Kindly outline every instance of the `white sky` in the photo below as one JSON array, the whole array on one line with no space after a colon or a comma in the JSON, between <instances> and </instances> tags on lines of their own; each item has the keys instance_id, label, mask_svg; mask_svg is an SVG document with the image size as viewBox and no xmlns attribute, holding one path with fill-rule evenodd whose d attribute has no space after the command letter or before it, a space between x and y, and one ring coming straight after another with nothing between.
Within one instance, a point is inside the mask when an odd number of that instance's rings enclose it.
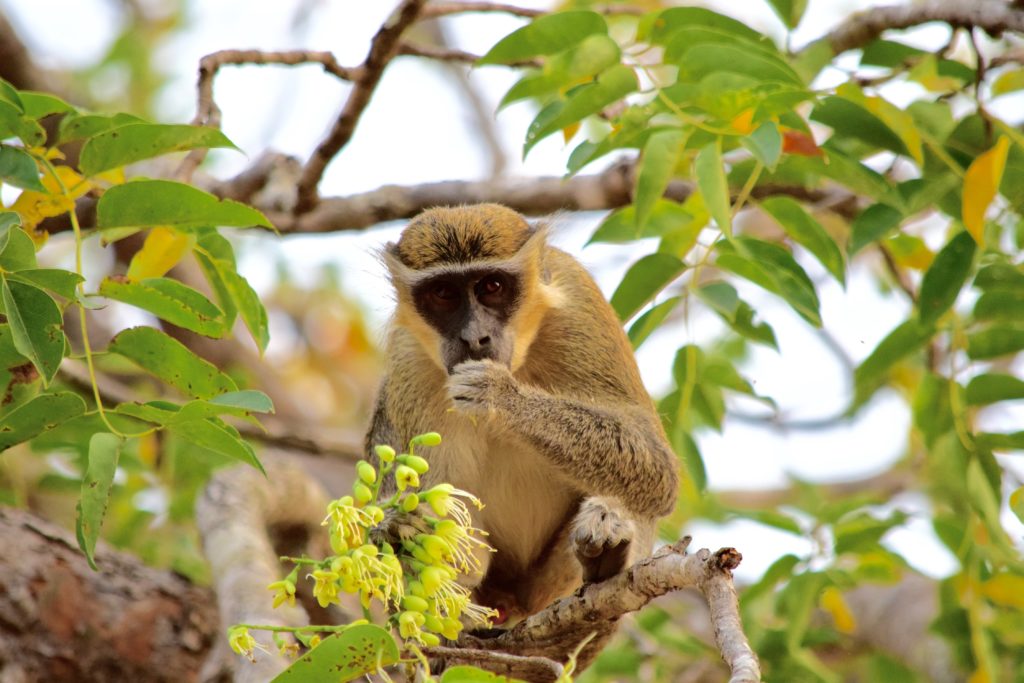
<instances>
[{"instance_id":1,"label":"white sky","mask_svg":"<svg viewBox=\"0 0 1024 683\"><path fill-rule=\"evenodd\" d=\"M352 194L392 183L403 184L483 176L489 166L459 95L440 70L415 59L401 59L390 67L352 142L329 168L320 189L324 196ZM357 64L393 3L314 0L206 0L192 2L189 28L159 52L159 62L172 78L160 99L168 120L187 121L193 116L195 68L200 57L221 48L331 49L343 64ZM731 421L722 435L704 433L699 440L712 487L734 489L784 485L788 474L816 482L833 482L882 472L904 452L909 414L902 401L884 391L853 423L828 431L779 433ZM218 151L214 171L224 176L239 170L267 147L305 159L332 122L348 88L314 67L298 68L226 68L217 81L216 98L223 112L223 129L249 156ZM744 370L759 392L774 398L787 416L801 419L833 415L847 404L849 387L831 352L784 303L754 287L739 282L739 291L775 329L782 353L758 348ZM269 285L275 259L270 249L282 254L300 277L327 261L338 265L346 291L362 300L375 321L382 324L390 306L385 279L370 250L396 236L401 224L355 234L280 239L244 237L242 271L258 288ZM96 61L115 32L114 0L0 0L0 6L23 31L40 63L60 68ZM860 362L908 312L903 301L878 293L864 265L853 266L845 292L813 260L797 255L819 287L825 325L853 359ZM807 554L808 542L746 521L720 526L698 524L691 531L700 546L736 545L745 554L739 577L751 581L782 553ZM654 247L649 243L630 248L582 245L603 215L594 213L568 222L556 233L555 242L583 259L609 295L631 262ZM524 163L517 158L524 132L535 111L529 104L517 104L496 117L513 174L562 174L569 151L555 135L538 145ZM688 341L706 342L723 330L715 317L694 315L688 328L670 326L648 341L637 356L649 388L657 395L667 387L672 356L677 348ZM907 496L895 503L918 516L906 527L889 534L886 541L922 571L939 576L954 570L956 563L931 532L921 498ZM467 15L453 19L448 27L458 46L480 54L522 22L503 15ZM842 16L871 4L865 0L811 0L808 15L792 42L798 46L825 32ZM514 80L514 73L491 66L473 71L472 78L493 106ZM758 29L781 38L781 27L763 1L743 1L743 19ZM298 8L312 5L311 19L298 28L290 28ZM1020 538L1024 529L1009 512L1003 517L1014 536ZM940 30L920 36L926 43L944 39ZM546 6L533 0L519 4Z\"/></svg>"}]
</instances>

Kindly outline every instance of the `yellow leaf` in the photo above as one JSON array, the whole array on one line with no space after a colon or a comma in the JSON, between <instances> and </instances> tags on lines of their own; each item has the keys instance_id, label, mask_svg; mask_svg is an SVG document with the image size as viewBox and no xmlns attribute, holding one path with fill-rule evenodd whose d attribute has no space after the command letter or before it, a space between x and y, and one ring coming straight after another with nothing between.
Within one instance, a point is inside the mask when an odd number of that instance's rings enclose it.
<instances>
[{"instance_id":1,"label":"yellow leaf","mask_svg":"<svg viewBox=\"0 0 1024 683\"><path fill-rule=\"evenodd\" d=\"M580 128L581 123L576 122L562 129L563 139L567 143L573 138Z\"/></svg>"},{"instance_id":2,"label":"yellow leaf","mask_svg":"<svg viewBox=\"0 0 1024 683\"><path fill-rule=\"evenodd\" d=\"M962 217L966 228L979 246L984 246L984 234L985 215L999 188L1006 162L1010 140L1005 136L1001 136L993 147L980 155L973 161L964 176L962 207Z\"/></svg>"},{"instance_id":3,"label":"yellow leaf","mask_svg":"<svg viewBox=\"0 0 1024 683\"><path fill-rule=\"evenodd\" d=\"M994 97L1024 89L1024 69L1016 69L1001 73L992 85L992 96Z\"/></svg>"},{"instance_id":4,"label":"yellow leaf","mask_svg":"<svg viewBox=\"0 0 1024 683\"><path fill-rule=\"evenodd\" d=\"M824 589L821 595L819 602L821 607L832 616L834 622L837 630L845 634L850 634L854 632L856 628L856 620L849 608L841 592L838 588L831 586Z\"/></svg>"},{"instance_id":5,"label":"yellow leaf","mask_svg":"<svg viewBox=\"0 0 1024 683\"><path fill-rule=\"evenodd\" d=\"M161 277L180 261L184 255L191 250L195 242L195 236L187 234L183 234L166 227L156 227L150 231L142 247L132 258L127 273L127 279L135 281L152 277Z\"/></svg>"},{"instance_id":6,"label":"yellow leaf","mask_svg":"<svg viewBox=\"0 0 1024 683\"><path fill-rule=\"evenodd\" d=\"M902 142L910 156L921 166L924 162L922 141L915 121L911 115L883 98L878 96L867 96L855 83L846 83L837 88L837 93L843 97L859 105L870 112L885 124Z\"/></svg>"},{"instance_id":7,"label":"yellow leaf","mask_svg":"<svg viewBox=\"0 0 1024 683\"><path fill-rule=\"evenodd\" d=\"M915 270L924 271L930 266L934 258L934 254L921 239L915 236L903 234L899 234L886 240L885 244L897 265Z\"/></svg>"},{"instance_id":8,"label":"yellow leaf","mask_svg":"<svg viewBox=\"0 0 1024 683\"><path fill-rule=\"evenodd\" d=\"M909 79L919 83L928 90L934 92L948 92L962 87L962 81L957 78L939 75L937 61L934 55L928 55L919 61L908 74Z\"/></svg>"},{"instance_id":9,"label":"yellow leaf","mask_svg":"<svg viewBox=\"0 0 1024 683\"><path fill-rule=\"evenodd\" d=\"M58 166L54 168L59 180L49 173L44 173L40 179L47 192L38 192L30 190L23 191L10 208L20 214L25 229L33 229L44 219L70 211L74 205L74 200L87 193L93 185L68 166ZM62 183L67 192L66 196L61 189Z\"/></svg>"},{"instance_id":10,"label":"yellow leaf","mask_svg":"<svg viewBox=\"0 0 1024 683\"><path fill-rule=\"evenodd\" d=\"M1024 577L1010 574L999 574L981 584L981 593L995 603L1020 610L1024 610Z\"/></svg>"},{"instance_id":11,"label":"yellow leaf","mask_svg":"<svg viewBox=\"0 0 1024 683\"><path fill-rule=\"evenodd\" d=\"M752 133L754 129L752 123L755 109L751 108L743 111L734 118L730 123L731 127L740 134L746 135Z\"/></svg>"}]
</instances>

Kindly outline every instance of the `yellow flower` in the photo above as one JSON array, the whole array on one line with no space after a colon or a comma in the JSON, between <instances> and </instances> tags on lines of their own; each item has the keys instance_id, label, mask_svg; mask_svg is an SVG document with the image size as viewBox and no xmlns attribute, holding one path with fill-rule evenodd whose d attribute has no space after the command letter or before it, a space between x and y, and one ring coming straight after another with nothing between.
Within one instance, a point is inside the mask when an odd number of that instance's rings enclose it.
<instances>
[{"instance_id":1,"label":"yellow flower","mask_svg":"<svg viewBox=\"0 0 1024 683\"><path fill-rule=\"evenodd\" d=\"M415 611L404 611L399 616L398 622L400 635L404 638L410 638L420 640L422 635L421 626L425 623L425 618L423 614Z\"/></svg>"},{"instance_id":2,"label":"yellow flower","mask_svg":"<svg viewBox=\"0 0 1024 683\"><path fill-rule=\"evenodd\" d=\"M421 486L418 473L412 468L406 465L399 465L395 471L395 475L397 486L400 491L404 491L408 486L417 487Z\"/></svg>"},{"instance_id":3,"label":"yellow flower","mask_svg":"<svg viewBox=\"0 0 1024 683\"><path fill-rule=\"evenodd\" d=\"M254 651L257 649L265 651L267 650L257 642L251 635L246 627L240 626L229 627L228 633L229 647L236 653L246 657L251 661L255 662L255 655Z\"/></svg>"},{"instance_id":4,"label":"yellow flower","mask_svg":"<svg viewBox=\"0 0 1024 683\"><path fill-rule=\"evenodd\" d=\"M332 536L337 535L339 541L343 541L347 547L353 547L361 545L364 539L364 531L375 524L376 513L354 506L354 500L351 495L329 502L327 517L323 520L324 525L331 525Z\"/></svg>"},{"instance_id":5,"label":"yellow flower","mask_svg":"<svg viewBox=\"0 0 1024 683\"><path fill-rule=\"evenodd\" d=\"M448 547L451 558L451 563L463 573L481 572L481 564L476 551L483 549L494 553L494 549L481 539L475 537L472 533L479 531L472 527L463 526L450 519L443 519L434 526L434 537L443 540Z\"/></svg>"},{"instance_id":6,"label":"yellow flower","mask_svg":"<svg viewBox=\"0 0 1024 683\"><path fill-rule=\"evenodd\" d=\"M332 603L340 603L338 596L338 582L339 576L337 572L318 569L312 572L311 576L316 581L313 590L313 594L321 607L326 607Z\"/></svg>"},{"instance_id":7,"label":"yellow flower","mask_svg":"<svg viewBox=\"0 0 1024 683\"><path fill-rule=\"evenodd\" d=\"M459 489L447 483L443 483L420 493L421 500L425 501L439 517L450 516L463 526L468 527L473 523L467 506L460 498L464 498L474 505L478 510L483 509L484 505L479 499L469 492Z\"/></svg>"},{"instance_id":8,"label":"yellow flower","mask_svg":"<svg viewBox=\"0 0 1024 683\"><path fill-rule=\"evenodd\" d=\"M292 580L285 579L280 581L274 582L267 586L268 590L276 591L273 602L273 608L276 609L282 604L287 601L290 606L295 606L295 601L296 587Z\"/></svg>"}]
</instances>

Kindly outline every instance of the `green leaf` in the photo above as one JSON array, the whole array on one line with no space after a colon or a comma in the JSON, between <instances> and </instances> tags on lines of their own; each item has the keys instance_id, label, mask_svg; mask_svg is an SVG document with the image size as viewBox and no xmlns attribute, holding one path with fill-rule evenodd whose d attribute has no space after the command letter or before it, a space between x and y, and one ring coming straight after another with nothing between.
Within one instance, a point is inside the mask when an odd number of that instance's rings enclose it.
<instances>
[{"instance_id":1,"label":"green leaf","mask_svg":"<svg viewBox=\"0 0 1024 683\"><path fill-rule=\"evenodd\" d=\"M883 380L885 375L892 366L926 344L935 333L934 326L922 323L918 318L912 318L902 323L886 336L863 362L855 369L854 378L860 403L868 398Z\"/></svg>"},{"instance_id":2,"label":"green leaf","mask_svg":"<svg viewBox=\"0 0 1024 683\"><path fill-rule=\"evenodd\" d=\"M798 522L787 514L773 510L738 510L732 512L730 516L749 519L767 526L800 536L804 533Z\"/></svg>"},{"instance_id":3,"label":"green leaf","mask_svg":"<svg viewBox=\"0 0 1024 683\"><path fill-rule=\"evenodd\" d=\"M968 335L967 355L973 360L985 360L1016 353L1024 349L1024 328L1011 324L999 324Z\"/></svg>"},{"instance_id":4,"label":"green leaf","mask_svg":"<svg viewBox=\"0 0 1024 683\"><path fill-rule=\"evenodd\" d=\"M39 119L49 115L60 113L64 114L74 112L75 108L57 96L47 93L22 90L19 94L26 116L35 119Z\"/></svg>"},{"instance_id":5,"label":"green leaf","mask_svg":"<svg viewBox=\"0 0 1024 683\"><path fill-rule=\"evenodd\" d=\"M705 43L694 45L679 54L672 54L672 60L667 52L665 61L679 67L678 82L696 82L715 71L723 71L741 74L761 81L782 83L791 85L804 86L802 79L783 58L767 50L753 49L742 41L735 41L731 43Z\"/></svg>"},{"instance_id":6,"label":"green leaf","mask_svg":"<svg viewBox=\"0 0 1024 683\"><path fill-rule=\"evenodd\" d=\"M778 346L773 330L768 324L763 322L755 323L755 311L748 303L740 299L734 287L726 282L713 282L697 288L696 293L700 299L719 315L735 332L752 341L763 344L778 351Z\"/></svg>"},{"instance_id":7,"label":"green leaf","mask_svg":"<svg viewBox=\"0 0 1024 683\"><path fill-rule=\"evenodd\" d=\"M794 29L799 25L808 4L808 0L768 0L772 8L788 29Z\"/></svg>"},{"instance_id":8,"label":"green leaf","mask_svg":"<svg viewBox=\"0 0 1024 683\"><path fill-rule=\"evenodd\" d=\"M227 333L223 312L199 292L176 280L168 278L148 278L135 282L107 277L100 283L99 294L108 298L135 306L152 313L161 319L178 326L209 337L220 338Z\"/></svg>"},{"instance_id":9,"label":"green leaf","mask_svg":"<svg viewBox=\"0 0 1024 683\"><path fill-rule=\"evenodd\" d=\"M157 226L168 226L185 229L209 226L250 227L259 226L269 228L273 227L263 214L255 209L233 200L220 200L215 196L183 183L163 180L139 180L112 187L103 194L97 205L97 227L104 229L127 227L143 228Z\"/></svg>"},{"instance_id":10,"label":"green leaf","mask_svg":"<svg viewBox=\"0 0 1024 683\"><path fill-rule=\"evenodd\" d=\"M732 222L730 195L721 156L721 138L717 138L714 142L707 145L700 150L694 162L694 171L700 191L703 196L709 212L722 232L727 236L732 237Z\"/></svg>"},{"instance_id":11,"label":"green leaf","mask_svg":"<svg viewBox=\"0 0 1024 683\"><path fill-rule=\"evenodd\" d=\"M20 112L24 112L24 106L19 91L4 79L0 78L0 101L8 103L12 105Z\"/></svg>"},{"instance_id":12,"label":"green leaf","mask_svg":"<svg viewBox=\"0 0 1024 683\"><path fill-rule=\"evenodd\" d=\"M45 132L39 124L30 117L25 115L21 109L8 101L0 100L0 141L13 137L17 137L28 147L35 147L43 144L46 136Z\"/></svg>"},{"instance_id":13,"label":"green leaf","mask_svg":"<svg viewBox=\"0 0 1024 683\"><path fill-rule=\"evenodd\" d=\"M564 101L557 101L544 108L531 123L528 129L523 153L524 157L540 140L592 114L596 114L609 105L616 102L637 89L638 81L634 70L624 65L618 64L601 73L594 82L582 85L572 90Z\"/></svg>"},{"instance_id":14,"label":"green leaf","mask_svg":"<svg viewBox=\"0 0 1024 683\"><path fill-rule=\"evenodd\" d=\"M482 670L470 665L460 665L448 669L442 674L441 683L520 683L519 679L511 679L505 676Z\"/></svg>"},{"instance_id":15,"label":"green leaf","mask_svg":"<svg viewBox=\"0 0 1024 683\"><path fill-rule=\"evenodd\" d=\"M214 397L207 402L210 404L249 412L268 413L274 413L273 401L264 393L256 390L242 390L240 391L228 392Z\"/></svg>"},{"instance_id":16,"label":"green leaf","mask_svg":"<svg viewBox=\"0 0 1024 683\"><path fill-rule=\"evenodd\" d=\"M629 329L628 336L634 349L639 348L652 332L658 329L667 317L675 308L683 297L675 296L657 304L642 314Z\"/></svg>"},{"instance_id":17,"label":"green leaf","mask_svg":"<svg viewBox=\"0 0 1024 683\"><path fill-rule=\"evenodd\" d=\"M510 88L499 104L499 110L511 103L525 99L547 96L577 84L619 63L621 51L617 43L606 34L595 34L587 37L577 45L548 59L540 71L528 74Z\"/></svg>"},{"instance_id":18,"label":"green leaf","mask_svg":"<svg viewBox=\"0 0 1024 683\"><path fill-rule=\"evenodd\" d=\"M4 416L0 420L0 452L34 437L84 413L86 409L84 401L76 394L69 392L60 392L39 395Z\"/></svg>"},{"instance_id":19,"label":"green leaf","mask_svg":"<svg viewBox=\"0 0 1024 683\"><path fill-rule=\"evenodd\" d=\"M969 233L963 231L956 235L939 251L930 267L923 276L918 303L919 316L923 324L933 324L953 305L970 272L976 249L975 242Z\"/></svg>"},{"instance_id":20,"label":"green leaf","mask_svg":"<svg viewBox=\"0 0 1024 683\"><path fill-rule=\"evenodd\" d=\"M588 36L607 33L607 24L602 16L592 11L576 10L543 15L505 37L495 45L479 60L478 64L499 64L523 61L540 56L550 55L561 52L583 41Z\"/></svg>"},{"instance_id":21,"label":"green leaf","mask_svg":"<svg viewBox=\"0 0 1024 683\"><path fill-rule=\"evenodd\" d=\"M691 434L682 429L675 429L673 435L672 444L674 449L679 456L688 475L698 493L704 493L707 488L707 476L703 458L696 442Z\"/></svg>"},{"instance_id":22,"label":"green leaf","mask_svg":"<svg viewBox=\"0 0 1024 683\"><path fill-rule=\"evenodd\" d=\"M80 157L80 167L84 175L90 176L142 160L173 152L201 148L237 148L220 130L198 126L145 123L135 123L120 126L93 136L83 146Z\"/></svg>"},{"instance_id":23,"label":"green leaf","mask_svg":"<svg viewBox=\"0 0 1024 683\"><path fill-rule=\"evenodd\" d=\"M0 182L21 188L42 192L46 191L39 178L39 172L34 159L26 152L18 148L0 144Z\"/></svg>"},{"instance_id":24,"label":"green leaf","mask_svg":"<svg viewBox=\"0 0 1024 683\"><path fill-rule=\"evenodd\" d=\"M917 387L912 404L913 424L922 434L926 446L930 449L945 434L949 433L954 428L953 393L963 402L963 390L959 383L955 385L945 378L930 372L924 375Z\"/></svg>"},{"instance_id":25,"label":"green leaf","mask_svg":"<svg viewBox=\"0 0 1024 683\"><path fill-rule=\"evenodd\" d=\"M969 405L986 405L1000 401L1024 399L1024 381L1014 376L1006 374L990 373L976 376L969 381L966 390L966 400Z\"/></svg>"},{"instance_id":26,"label":"green leaf","mask_svg":"<svg viewBox=\"0 0 1024 683\"><path fill-rule=\"evenodd\" d=\"M686 268L685 263L676 257L661 252L645 256L630 267L609 301L621 320L625 321L630 319L662 290L679 276Z\"/></svg>"},{"instance_id":27,"label":"green leaf","mask_svg":"<svg viewBox=\"0 0 1024 683\"><path fill-rule=\"evenodd\" d=\"M870 206L859 214L852 223L850 241L848 247L848 253L851 257L866 246L887 236L899 226L903 218L902 213L887 205L878 203Z\"/></svg>"},{"instance_id":28,"label":"green leaf","mask_svg":"<svg viewBox=\"0 0 1024 683\"><path fill-rule=\"evenodd\" d=\"M995 263L981 268L975 278L973 285L986 292L1000 290L1009 290L1024 291L1024 273L1019 267L1006 263Z\"/></svg>"},{"instance_id":29,"label":"green leaf","mask_svg":"<svg viewBox=\"0 0 1024 683\"><path fill-rule=\"evenodd\" d=\"M88 462L81 486L81 496L77 507L76 534L79 545L92 569L98 570L94 557L94 551L108 503L109 495L123 443L122 439L111 433L102 432L93 435L89 441Z\"/></svg>"},{"instance_id":30,"label":"green leaf","mask_svg":"<svg viewBox=\"0 0 1024 683\"><path fill-rule=\"evenodd\" d=\"M190 442L224 456L237 460L254 467L265 474L264 468L256 456L252 448L241 436L235 428L219 419L212 417L207 419L170 424L168 428L179 437Z\"/></svg>"},{"instance_id":31,"label":"green leaf","mask_svg":"<svg viewBox=\"0 0 1024 683\"><path fill-rule=\"evenodd\" d=\"M1015 490L1009 497L1009 505L1011 509L1020 521L1024 522L1024 486Z\"/></svg>"},{"instance_id":32,"label":"green leaf","mask_svg":"<svg viewBox=\"0 0 1024 683\"><path fill-rule=\"evenodd\" d=\"M661 200L675 171L682 154L685 138L682 129L668 129L654 133L648 138L640 158L633 204L635 208L635 225L637 233L645 225L657 202Z\"/></svg>"},{"instance_id":33,"label":"green leaf","mask_svg":"<svg viewBox=\"0 0 1024 683\"><path fill-rule=\"evenodd\" d=\"M977 300L973 310L974 319L979 320L1020 320L1024 314L1024 291L1003 289L984 292Z\"/></svg>"},{"instance_id":34,"label":"green leaf","mask_svg":"<svg viewBox=\"0 0 1024 683\"><path fill-rule=\"evenodd\" d=\"M42 289L47 289L67 299L76 299L76 286L85 279L76 273L67 270L51 268L37 268L21 270L7 274L9 279L21 282Z\"/></svg>"},{"instance_id":35,"label":"green leaf","mask_svg":"<svg viewBox=\"0 0 1024 683\"><path fill-rule=\"evenodd\" d=\"M0 269L9 272L14 272L36 268L37 264L35 246L28 234L9 219L0 220ZM6 217L12 214L2 214Z\"/></svg>"},{"instance_id":36,"label":"green leaf","mask_svg":"<svg viewBox=\"0 0 1024 683\"><path fill-rule=\"evenodd\" d=\"M791 198L782 196L768 198L762 202L761 206L778 221L790 237L813 254L841 285L845 285L845 266L842 254L832 237L823 228L801 205Z\"/></svg>"},{"instance_id":37,"label":"green leaf","mask_svg":"<svg viewBox=\"0 0 1024 683\"><path fill-rule=\"evenodd\" d=\"M146 371L192 397L210 399L219 394L238 391L233 380L210 363L196 355L181 343L165 334L151 327L135 327L120 332L110 343L108 351L122 355Z\"/></svg>"},{"instance_id":38,"label":"green leaf","mask_svg":"<svg viewBox=\"0 0 1024 683\"><path fill-rule=\"evenodd\" d=\"M62 327L63 321L60 309L52 298L43 291L35 287L3 278L2 283L2 299L16 350L31 361L47 385L54 378L64 355L66 339Z\"/></svg>"},{"instance_id":39,"label":"green leaf","mask_svg":"<svg viewBox=\"0 0 1024 683\"><path fill-rule=\"evenodd\" d=\"M692 215L686 206L667 199L660 199L654 204L646 221L637 230L636 209L632 204L611 212L598 227L587 243L626 243L641 238L658 237L687 228L695 237L706 222L706 218Z\"/></svg>"},{"instance_id":40,"label":"green leaf","mask_svg":"<svg viewBox=\"0 0 1024 683\"><path fill-rule=\"evenodd\" d=\"M720 242L715 246L718 254L715 262L718 266L736 274L781 297L802 317L816 327L821 325L820 304L813 283L802 268L787 250L778 245L751 238L740 237L728 242Z\"/></svg>"},{"instance_id":41,"label":"green leaf","mask_svg":"<svg viewBox=\"0 0 1024 683\"><path fill-rule=\"evenodd\" d=\"M259 298L246 279L233 270L225 269L221 272L222 277L234 303L253 339L261 353L265 350L269 342L269 324L266 310Z\"/></svg>"},{"instance_id":42,"label":"green leaf","mask_svg":"<svg viewBox=\"0 0 1024 683\"><path fill-rule=\"evenodd\" d=\"M298 659L283 672L274 678L271 683L340 683L357 679L397 662L399 658L399 651L394 639L387 630L373 624L363 624L349 627L339 634L326 637L321 643Z\"/></svg>"},{"instance_id":43,"label":"green leaf","mask_svg":"<svg viewBox=\"0 0 1024 683\"><path fill-rule=\"evenodd\" d=\"M142 119L133 115L122 113L111 115L101 115L85 113L70 115L63 118L58 129L58 142L62 144L72 141L86 139L117 127L138 123L147 123Z\"/></svg>"},{"instance_id":44,"label":"green leaf","mask_svg":"<svg viewBox=\"0 0 1024 683\"><path fill-rule=\"evenodd\" d=\"M754 132L740 139L741 144L749 150L760 163L773 172L782 152L782 137L775 123L766 120Z\"/></svg>"},{"instance_id":45,"label":"green leaf","mask_svg":"<svg viewBox=\"0 0 1024 683\"><path fill-rule=\"evenodd\" d=\"M909 61L928 53L920 49L899 42L881 39L877 39L868 44L863 50L860 61L860 65L878 66L892 68L902 66Z\"/></svg>"},{"instance_id":46,"label":"green leaf","mask_svg":"<svg viewBox=\"0 0 1024 683\"><path fill-rule=\"evenodd\" d=\"M746 41L758 43L771 43L767 38L738 20L701 7L674 7L662 11L655 18L650 33L650 43L666 45L679 31L694 27L702 27L716 29Z\"/></svg>"},{"instance_id":47,"label":"green leaf","mask_svg":"<svg viewBox=\"0 0 1024 683\"><path fill-rule=\"evenodd\" d=\"M811 120L816 121L832 128L837 139L850 138L862 141L873 147L885 149L901 154L908 155L909 151L899 136L877 116L859 104L839 96L829 96L820 101L811 114Z\"/></svg>"},{"instance_id":48,"label":"green leaf","mask_svg":"<svg viewBox=\"0 0 1024 683\"><path fill-rule=\"evenodd\" d=\"M908 517L903 511L895 510L887 517L879 519L869 513L860 511L844 517L833 526L835 549L836 555L850 552L865 552L877 549L881 538L891 529L904 523Z\"/></svg>"}]
</instances>

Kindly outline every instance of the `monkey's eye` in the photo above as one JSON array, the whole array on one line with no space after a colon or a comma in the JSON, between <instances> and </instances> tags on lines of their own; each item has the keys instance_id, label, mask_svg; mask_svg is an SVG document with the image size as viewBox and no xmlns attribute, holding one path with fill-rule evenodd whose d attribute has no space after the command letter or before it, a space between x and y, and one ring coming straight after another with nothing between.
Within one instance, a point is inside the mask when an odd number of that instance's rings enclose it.
<instances>
[{"instance_id":1,"label":"monkey's eye","mask_svg":"<svg viewBox=\"0 0 1024 683\"><path fill-rule=\"evenodd\" d=\"M480 281L481 290L483 294L496 294L501 291L504 285L500 278L496 276L490 276Z\"/></svg>"},{"instance_id":2,"label":"monkey's eye","mask_svg":"<svg viewBox=\"0 0 1024 683\"><path fill-rule=\"evenodd\" d=\"M492 274L483 277L477 283L475 287L475 292L478 299L485 305L493 307L500 306L505 302L507 289L507 282L505 277L499 274Z\"/></svg>"},{"instance_id":3,"label":"monkey's eye","mask_svg":"<svg viewBox=\"0 0 1024 683\"><path fill-rule=\"evenodd\" d=\"M441 301L448 302L455 300L459 294L452 285L445 283L437 283L431 288L430 293L432 297Z\"/></svg>"}]
</instances>

